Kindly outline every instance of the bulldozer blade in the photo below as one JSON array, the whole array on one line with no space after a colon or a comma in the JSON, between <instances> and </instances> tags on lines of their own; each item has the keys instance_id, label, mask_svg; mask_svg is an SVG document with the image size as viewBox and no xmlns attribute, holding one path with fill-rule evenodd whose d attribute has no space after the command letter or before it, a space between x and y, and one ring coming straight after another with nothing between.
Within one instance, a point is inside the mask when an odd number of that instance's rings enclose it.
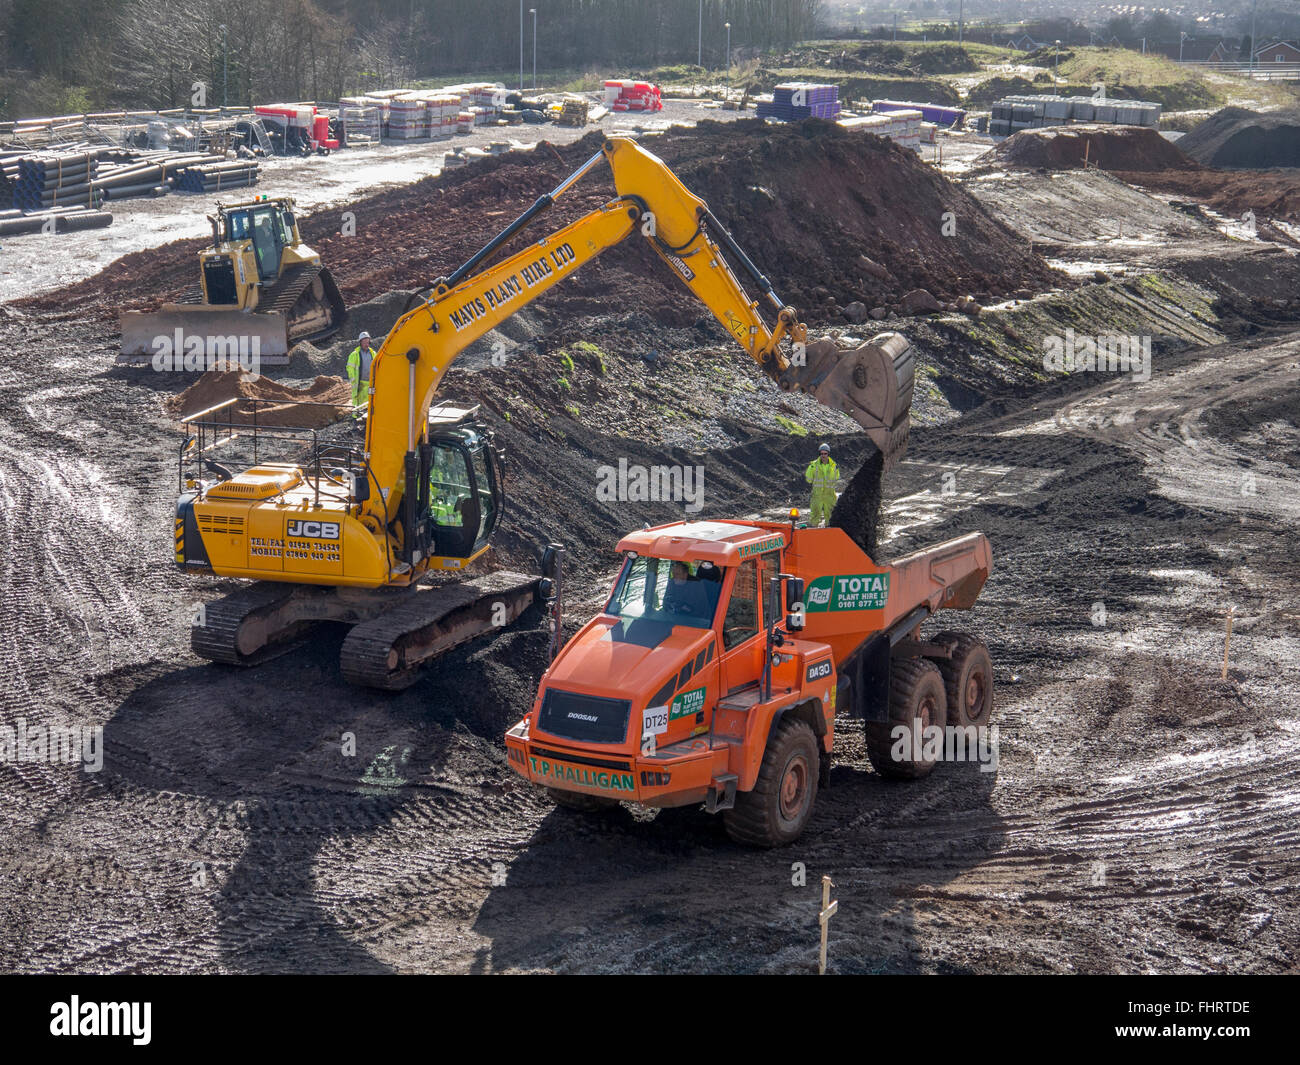
<instances>
[{"instance_id":1,"label":"bulldozer blade","mask_svg":"<svg viewBox=\"0 0 1300 1065\"><path fill-rule=\"evenodd\" d=\"M869 342L855 349L841 349L831 340L809 342L803 352L802 366L793 364L780 374L776 382L782 389L803 391L828 406L847 414L860 424L882 453L886 472L902 457L906 448L914 381L914 355L909 341L897 332L886 332L873 337Z\"/></svg>"},{"instance_id":2,"label":"bulldozer blade","mask_svg":"<svg viewBox=\"0 0 1300 1065\"><path fill-rule=\"evenodd\" d=\"M127 364L151 364L158 369L200 372L212 369L242 369L255 372L258 365L285 365L288 361L288 318L283 312L254 313L189 304L169 304L154 312L127 311L120 315L121 349L117 362Z\"/></svg>"}]
</instances>

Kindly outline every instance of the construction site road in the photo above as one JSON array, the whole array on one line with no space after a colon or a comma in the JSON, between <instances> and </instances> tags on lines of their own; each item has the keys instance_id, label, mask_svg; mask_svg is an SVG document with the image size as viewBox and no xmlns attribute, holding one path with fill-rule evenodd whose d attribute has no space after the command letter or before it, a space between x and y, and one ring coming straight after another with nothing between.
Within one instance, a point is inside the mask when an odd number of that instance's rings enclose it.
<instances>
[{"instance_id":1,"label":"construction site road","mask_svg":"<svg viewBox=\"0 0 1300 1065\"><path fill-rule=\"evenodd\" d=\"M839 723L833 772L804 838L788 848L759 853L728 843L720 822L698 811L623 808L593 819L557 808L510 773L499 736L534 697L548 636L538 623L460 648L400 695L358 691L339 682L340 631L250 672L202 663L187 650L194 606L222 583L184 581L168 568L177 438L141 377L108 368L112 327L0 315L0 584L0 727L32 744L35 728L102 729L102 765L8 759L0 772L0 970L22 972L382 972L386 971L815 972L821 874L833 876L840 907L829 932L831 972L1282 972L1296 969L1300 932L1300 703L1293 664L1300 659L1296 478L1300 465L1300 332L1275 332L1163 356L1150 380L1086 373L1020 392L941 425L914 429L909 457L885 483L885 558L977 528L994 543L995 569L975 612L956 621L988 641L996 671L997 768L954 763L911 785L884 781L870 770L858 723ZM699 457L710 471L709 517L788 506L809 441L775 434ZM566 488L530 503L558 539L589 520L594 503ZM609 553L571 571L570 626L609 576ZM570 444L585 463L638 446L574 428ZM1235 616L1226 680L1222 678L1226 610ZM542 468L553 446L522 459ZM690 373L687 356L658 371Z\"/></svg>"}]
</instances>

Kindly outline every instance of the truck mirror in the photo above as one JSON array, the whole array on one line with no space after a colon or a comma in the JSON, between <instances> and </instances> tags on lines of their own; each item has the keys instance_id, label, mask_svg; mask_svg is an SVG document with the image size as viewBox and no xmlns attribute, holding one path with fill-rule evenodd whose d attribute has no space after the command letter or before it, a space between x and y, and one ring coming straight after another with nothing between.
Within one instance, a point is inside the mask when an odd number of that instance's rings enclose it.
<instances>
[{"instance_id":1,"label":"truck mirror","mask_svg":"<svg viewBox=\"0 0 1300 1065\"><path fill-rule=\"evenodd\" d=\"M352 497L354 502L359 503L367 501L370 497L370 485L368 477L365 471L359 471L352 474Z\"/></svg>"},{"instance_id":2,"label":"truck mirror","mask_svg":"<svg viewBox=\"0 0 1300 1065\"><path fill-rule=\"evenodd\" d=\"M786 627L792 631L803 630L805 621L803 600L805 591L805 583L802 578L787 576L785 584L787 608Z\"/></svg>"}]
</instances>

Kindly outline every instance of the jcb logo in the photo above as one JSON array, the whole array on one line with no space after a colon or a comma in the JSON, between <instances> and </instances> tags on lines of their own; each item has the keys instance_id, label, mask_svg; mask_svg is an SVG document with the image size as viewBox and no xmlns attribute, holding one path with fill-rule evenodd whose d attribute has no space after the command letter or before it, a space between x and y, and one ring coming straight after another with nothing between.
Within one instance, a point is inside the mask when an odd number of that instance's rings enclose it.
<instances>
[{"instance_id":1,"label":"jcb logo","mask_svg":"<svg viewBox=\"0 0 1300 1065\"><path fill-rule=\"evenodd\" d=\"M294 538L329 540L338 540L340 525L335 522L327 522L295 520L289 522L287 526L287 537Z\"/></svg>"}]
</instances>

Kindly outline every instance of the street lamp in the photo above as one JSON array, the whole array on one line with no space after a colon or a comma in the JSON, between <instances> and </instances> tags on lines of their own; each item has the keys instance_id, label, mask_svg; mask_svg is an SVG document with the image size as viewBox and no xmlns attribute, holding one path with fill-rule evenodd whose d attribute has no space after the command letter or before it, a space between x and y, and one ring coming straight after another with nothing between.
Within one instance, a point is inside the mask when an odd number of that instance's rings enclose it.
<instances>
[{"instance_id":1,"label":"street lamp","mask_svg":"<svg viewBox=\"0 0 1300 1065\"><path fill-rule=\"evenodd\" d=\"M1249 71L1253 72L1255 65L1255 58L1257 50L1256 27L1256 13L1258 0L1254 0L1252 7L1251 29L1250 40L1250 54L1248 68Z\"/></svg>"},{"instance_id":2,"label":"street lamp","mask_svg":"<svg viewBox=\"0 0 1300 1065\"><path fill-rule=\"evenodd\" d=\"M703 6L703 0L699 0L698 27L697 52L697 67L702 67L702 28Z\"/></svg>"},{"instance_id":3,"label":"street lamp","mask_svg":"<svg viewBox=\"0 0 1300 1065\"><path fill-rule=\"evenodd\" d=\"M533 19L533 90L537 91L537 11L534 7L529 9Z\"/></svg>"},{"instance_id":4,"label":"street lamp","mask_svg":"<svg viewBox=\"0 0 1300 1065\"><path fill-rule=\"evenodd\" d=\"M223 110L228 106L228 59L227 36L227 26L223 24L219 27L221 31L223 42Z\"/></svg>"},{"instance_id":5,"label":"street lamp","mask_svg":"<svg viewBox=\"0 0 1300 1065\"><path fill-rule=\"evenodd\" d=\"M1061 42L1058 38L1055 42L1055 69L1054 78L1059 81L1059 54Z\"/></svg>"},{"instance_id":6,"label":"street lamp","mask_svg":"<svg viewBox=\"0 0 1300 1065\"><path fill-rule=\"evenodd\" d=\"M520 0L520 16L519 23L520 27L519 48L519 92L523 91L524 69L524 1Z\"/></svg>"},{"instance_id":7,"label":"street lamp","mask_svg":"<svg viewBox=\"0 0 1300 1065\"><path fill-rule=\"evenodd\" d=\"M723 24L726 31L726 78L729 87L731 58L730 53L730 34L731 24L729 21Z\"/></svg>"},{"instance_id":8,"label":"street lamp","mask_svg":"<svg viewBox=\"0 0 1300 1065\"><path fill-rule=\"evenodd\" d=\"M1183 59L1184 43L1188 36L1185 31L1180 31L1180 41L1179 62L1182 63Z\"/></svg>"}]
</instances>

